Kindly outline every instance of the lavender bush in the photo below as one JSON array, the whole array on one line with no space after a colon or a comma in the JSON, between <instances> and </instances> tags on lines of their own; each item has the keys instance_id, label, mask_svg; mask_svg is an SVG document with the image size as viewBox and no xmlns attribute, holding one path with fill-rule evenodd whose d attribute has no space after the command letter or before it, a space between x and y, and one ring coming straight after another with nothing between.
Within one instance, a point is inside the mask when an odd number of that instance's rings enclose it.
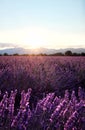
<instances>
[{"instance_id":1,"label":"lavender bush","mask_svg":"<svg viewBox=\"0 0 85 130\"><path fill-rule=\"evenodd\" d=\"M64 57L40 56L33 56L35 57L29 56L1 56L0 59L0 88L3 92L7 90L9 93L11 89L12 90L18 89L18 91L26 90L26 92L28 88L32 88L33 92L39 95L38 93L47 92L55 92L58 94L56 95L64 94L64 90L68 89L70 90L75 89L73 90L77 90L79 86L84 87L85 85L85 57Z\"/></svg>"},{"instance_id":2,"label":"lavender bush","mask_svg":"<svg viewBox=\"0 0 85 130\"><path fill-rule=\"evenodd\" d=\"M0 59L0 130L54 130L85 130L85 88L84 90L85 84L85 57L65 57L39 56L1 56Z\"/></svg>"},{"instance_id":3,"label":"lavender bush","mask_svg":"<svg viewBox=\"0 0 85 130\"><path fill-rule=\"evenodd\" d=\"M20 105L18 109L17 107L17 112L15 115L15 100L17 91L11 91L9 97L7 92L5 92L2 99L0 103L0 130L6 130L4 129L13 130L85 130L85 92L80 87L78 90L78 97L75 96L75 92L73 89L72 94L68 91L66 90L63 98L56 96L55 93L48 93L47 95L37 102L36 106L31 109L30 106L30 98L32 90L30 87L26 93L24 90L21 92L21 96ZM83 93L83 98L80 98L82 93ZM73 95L73 99L72 97Z\"/></svg>"}]
</instances>

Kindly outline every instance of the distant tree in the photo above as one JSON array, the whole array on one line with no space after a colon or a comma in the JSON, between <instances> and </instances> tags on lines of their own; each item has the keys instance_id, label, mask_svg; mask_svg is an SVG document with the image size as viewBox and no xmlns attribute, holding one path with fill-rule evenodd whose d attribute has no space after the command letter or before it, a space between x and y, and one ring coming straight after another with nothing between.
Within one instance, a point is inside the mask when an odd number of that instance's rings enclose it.
<instances>
[{"instance_id":1,"label":"distant tree","mask_svg":"<svg viewBox=\"0 0 85 130\"><path fill-rule=\"evenodd\" d=\"M60 52L52 54L49 54L49 56L64 56L64 54Z\"/></svg>"},{"instance_id":2,"label":"distant tree","mask_svg":"<svg viewBox=\"0 0 85 130\"><path fill-rule=\"evenodd\" d=\"M72 56L72 52L69 50L65 52L65 55L68 56Z\"/></svg>"},{"instance_id":3,"label":"distant tree","mask_svg":"<svg viewBox=\"0 0 85 130\"><path fill-rule=\"evenodd\" d=\"M75 56L79 56L81 54L77 53L74 53L71 55Z\"/></svg>"},{"instance_id":4,"label":"distant tree","mask_svg":"<svg viewBox=\"0 0 85 130\"><path fill-rule=\"evenodd\" d=\"M81 56L85 56L85 53L83 52L82 51Z\"/></svg>"},{"instance_id":5,"label":"distant tree","mask_svg":"<svg viewBox=\"0 0 85 130\"><path fill-rule=\"evenodd\" d=\"M55 54L57 56L64 56L64 54L60 52Z\"/></svg>"},{"instance_id":6,"label":"distant tree","mask_svg":"<svg viewBox=\"0 0 85 130\"><path fill-rule=\"evenodd\" d=\"M5 53L2 55L7 56L8 56L8 53Z\"/></svg>"},{"instance_id":7,"label":"distant tree","mask_svg":"<svg viewBox=\"0 0 85 130\"><path fill-rule=\"evenodd\" d=\"M40 53L39 56L46 56L46 54Z\"/></svg>"},{"instance_id":8,"label":"distant tree","mask_svg":"<svg viewBox=\"0 0 85 130\"><path fill-rule=\"evenodd\" d=\"M30 56L30 54L23 54L20 56Z\"/></svg>"},{"instance_id":9,"label":"distant tree","mask_svg":"<svg viewBox=\"0 0 85 130\"><path fill-rule=\"evenodd\" d=\"M20 54L16 53L14 54L12 55L14 56L18 56Z\"/></svg>"}]
</instances>

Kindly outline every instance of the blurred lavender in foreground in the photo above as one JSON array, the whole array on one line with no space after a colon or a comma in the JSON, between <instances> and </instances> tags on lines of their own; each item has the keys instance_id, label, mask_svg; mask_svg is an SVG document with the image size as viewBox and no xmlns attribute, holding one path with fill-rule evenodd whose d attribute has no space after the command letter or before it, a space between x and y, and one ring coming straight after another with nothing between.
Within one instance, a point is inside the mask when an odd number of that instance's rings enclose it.
<instances>
[{"instance_id":1,"label":"blurred lavender in foreground","mask_svg":"<svg viewBox=\"0 0 85 130\"><path fill-rule=\"evenodd\" d=\"M76 97L74 89L71 94L67 89L65 92L64 98L63 96L62 99L59 95L59 97L54 94L56 93L49 93L44 97L40 100L38 100L36 106L32 108L30 106L31 101L30 99L32 90L30 87L26 93L24 90L21 93L20 107L17 109L17 113L15 115L15 106L16 102L15 97L16 99L17 90L13 91L12 90L9 96L8 92L6 92L4 94L1 101L0 102L0 130L40 130L85 130L85 96L84 98L85 93L81 87L79 87L78 92L78 97ZM2 94L1 90L0 93L1 94Z\"/></svg>"}]
</instances>

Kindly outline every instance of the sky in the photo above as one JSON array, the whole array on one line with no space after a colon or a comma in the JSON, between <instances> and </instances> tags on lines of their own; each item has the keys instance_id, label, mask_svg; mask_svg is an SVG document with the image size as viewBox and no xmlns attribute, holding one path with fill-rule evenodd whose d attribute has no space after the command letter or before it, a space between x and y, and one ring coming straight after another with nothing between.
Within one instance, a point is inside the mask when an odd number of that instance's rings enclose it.
<instances>
[{"instance_id":1,"label":"sky","mask_svg":"<svg viewBox=\"0 0 85 130\"><path fill-rule=\"evenodd\" d=\"M34 48L41 48L39 47L56 49L65 48L85 48L85 0L0 0L0 49L7 48L15 47Z\"/></svg>"}]
</instances>

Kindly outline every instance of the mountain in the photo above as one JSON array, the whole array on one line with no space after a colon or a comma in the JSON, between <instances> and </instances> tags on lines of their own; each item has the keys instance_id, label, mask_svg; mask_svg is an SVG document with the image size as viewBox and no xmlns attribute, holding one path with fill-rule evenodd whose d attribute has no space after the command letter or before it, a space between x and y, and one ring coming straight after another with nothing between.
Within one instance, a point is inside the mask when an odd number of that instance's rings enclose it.
<instances>
[{"instance_id":1,"label":"mountain","mask_svg":"<svg viewBox=\"0 0 85 130\"><path fill-rule=\"evenodd\" d=\"M0 54L8 53L9 54L16 54L14 53L23 54L38 54L42 53L43 54L49 54L60 53L58 52L64 53L68 50L72 51L72 53L78 53L85 52L85 48L75 48L77 49L73 48L59 49L49 49L45 48L31 49L17 48L8 48L10 49L6 49L0 50Z\"/></svg>"},{"instance_id":2,"label":"mountain","mask_svg":"<svg viewBox=\"0 0 85 130\"><path fill-rule=\"evenodd\" d=\"M6 49L0 50L0 54L8 53L9 54L16 54L14 53L23 54L38 54L42 53L45 54L49 54L56 53L56 50L54 49L41 48L35 49L31 49L17 48L8 48L10 49Z\"/></svg>"},{"instance_id":3,"label":"mountain","mask_svg":"<svg viewBox=\"0 0 85 130\"><path fill-rule=\"evenodd\" d=\"M21 54L25 54L29 52L31 50L29 50L22 48L8 48L10 49L6 49L0 50L0 54L8 53L9 54L15 54L16 53Z\"/></svg>"}]
</instances>

